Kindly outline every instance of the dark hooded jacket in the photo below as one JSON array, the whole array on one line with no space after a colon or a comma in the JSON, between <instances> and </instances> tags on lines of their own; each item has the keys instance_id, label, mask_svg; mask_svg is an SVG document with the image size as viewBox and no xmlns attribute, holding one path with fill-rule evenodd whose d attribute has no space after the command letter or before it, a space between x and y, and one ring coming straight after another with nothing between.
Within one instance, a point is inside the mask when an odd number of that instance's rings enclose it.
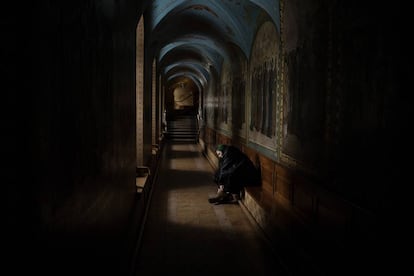
<instances>
[{"instance_id":1,"label":"dark hooded jacket","mask_svg":"<svg viewBox=\"0 0 414 276\"><path fill-rule=\"evenodd\" d=\"M260 185L260 174L258 169L254 165L250 159L241 151L237 148L233 146L229 145L220 145L223 153L223 157L219 161L219 166L215 174L215 182L218 184L224 185L224 192L239 193L242 188L246 186L255 186Z\"/></svg>"}]
</instances>

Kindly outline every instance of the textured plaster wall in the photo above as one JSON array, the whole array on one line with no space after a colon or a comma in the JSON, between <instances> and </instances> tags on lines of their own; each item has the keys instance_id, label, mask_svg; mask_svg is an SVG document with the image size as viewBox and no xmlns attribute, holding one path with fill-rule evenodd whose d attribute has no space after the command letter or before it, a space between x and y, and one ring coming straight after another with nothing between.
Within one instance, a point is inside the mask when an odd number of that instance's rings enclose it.
<instances>
[{"instance_id":1,"label":"textured plaster wall","mask_svg":"<svg viewBox=\"0 0 414 276\"><path fill-rule=\"evenodd\" d=\"M282 161L293 166L311 171L323 179L329 190L334 190L348 199L371 209L382 208L386 195L386 190L390 190L394 171L386 163L399 155L393 148L403 136L402 123L407 115L406 103L401 96L401 76L394 69L403 68L405 61L399 58L400 41L394 37L392 30L400 28L395 12L398 7L373 6L366 3L332 1L323 1L319 3L304 3L297 1L284 1L282 15L282 25L284 56L284 76L285 81Z\"/></svg>"},{"instance_id":2,"label":"textured plaster wall","mask_svg":"<svg viewBox=\"0 0 414 276\"><path fill-rule=\"evenodd\" d=\"M284 100L283 111L284 115L282 141L282 153L299 162L304 162L306 167L317 166L323 156L324 130L325 126L327 89L326 84L328 60L328 13L323 6L310 3L300 3L296 1L286 1L283 12L283 23L285 66Z\"/></svg>"},{"instance_id":3,"label":"textured plaster wall","mask_svg":"<svg viewBox=\"0 0 414 276\"><path fill-rule=\"evenodd\" d=\"M259 113L269 105L269 101L273 101L273 109L277 108L278 95L280 92L277 85L278 81L277 75L280 70L279 64L280 43L280 36L277 31L275 25L269 21L262 24L258 30L254 41L249 64L249 87L250 95L248 98L248 102L252 104L257 100L260 100L259 95L268 91L273 90L273 100L265 99L265 100L258 111ZM248 141L258 145L271 151L274 159L276 159L277 142L276 133L272 134L269 136L265 135L260 131L253 127L248 127ZM260 81L259 87L253 85L256 70L262 70L258 68L269 68L265 64L272 63L275 69L274 77L274 81L271 82L269 76L263 77ZM259 115L252 112L251 105L249 105L247 110L248 118L247 122L248 126L251 124L251 121L256 121ZM276 112L269 111L273 116L274 120L272 124L273 128L275 128L277 124ZM259 121L265 120L265 118Z\"/></svg>"}]
</instances>

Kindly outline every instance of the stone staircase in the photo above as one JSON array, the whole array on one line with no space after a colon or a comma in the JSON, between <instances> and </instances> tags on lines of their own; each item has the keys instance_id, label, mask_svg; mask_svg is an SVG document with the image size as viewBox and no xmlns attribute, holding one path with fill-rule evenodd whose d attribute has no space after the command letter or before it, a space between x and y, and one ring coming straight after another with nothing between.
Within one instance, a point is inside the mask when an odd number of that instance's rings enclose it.
<instances>
[{"instance_id":1,"label":"stone staircase","mask_svg":"<svg viewBox=\"0 0 414 276\"><path fill-rule=\"evenodd\" d=\"M196 115L175 115L167 120L167 125L165 133L166 138L171 141L190 142L198 142L199 132L197 117Z\"/></svg>"}]
</instances>

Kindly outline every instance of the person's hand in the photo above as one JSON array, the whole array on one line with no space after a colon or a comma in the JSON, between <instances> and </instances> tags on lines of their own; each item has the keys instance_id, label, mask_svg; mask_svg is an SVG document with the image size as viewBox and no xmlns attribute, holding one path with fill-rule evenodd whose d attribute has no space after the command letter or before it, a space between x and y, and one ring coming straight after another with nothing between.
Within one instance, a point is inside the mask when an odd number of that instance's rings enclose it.
<instances>
[{"instance_id":1,"label":"person's hand","mask_svg":"<svg viewBox=\"0 0 414 276\"><path fill-rule=\"evenodd\" d=\"M220 192L224 191L224 185L219 185L218 191L216 192Z\"/></svg>"}]
</instances>

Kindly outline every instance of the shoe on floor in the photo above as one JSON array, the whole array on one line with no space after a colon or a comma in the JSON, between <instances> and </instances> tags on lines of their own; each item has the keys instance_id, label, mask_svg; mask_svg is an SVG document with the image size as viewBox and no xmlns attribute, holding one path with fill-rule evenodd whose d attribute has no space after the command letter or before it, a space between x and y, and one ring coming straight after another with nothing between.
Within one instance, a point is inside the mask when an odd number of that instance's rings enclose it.
<instances>
[{"instance_id":1,"label":"shoe on floor","mask_svg":"<svg viewBox=\"0 0 414 276\"><path fill-rule=\"evenodd\" d=\"M221 198L216 197L212 198L210 198L208 199L209 203L216 203L221 200L219 199Z\"/></svg>"},{"instance_id":2,"label":"shoe on floor","mask_svg":"<svg viewBox=\"0 0 414 276\"><path fill-rule=\"evenodd\" d=\"M208 199L209 203L216 203L220 201L221 201L229 196L229 194L228 194L223 191L218 191L215 197L211 198Z\"/></svg>"},{"instance_id":3,"label":"shoe on floor","mask_svg":"<svg viewBox=\"0 0 414 276\"><path fill-rule=\"evenodd\" d=\"M218 204L228 202L231 198L231 194L229 198L229 196L220 197L216 197L210 198L208 199L209 203Z\"/></svg>"},{"instance_id":4,"label":"shoe on floor","mask_svg":"<svg viewBox=\"0 0 414 276\"><path fill-rule=\"evenodd\" d=\"M237 200L234 200L233 196L231 195L233 194L227 194L226 196L219 198L218 199L218 200L214 202L215 205L224 204L233 203L237 203Z\"/></svg>"},{"instance_id":5,"label":"shoe on floor","mask_svg":"<svg viewBox=\"0 0 414 276\"><path fill-rule=\"evenodd\" d=\"M240 200L240 195L238 194L232 194L233 199L236 201Z\"/></svg>"}]
</instances>

